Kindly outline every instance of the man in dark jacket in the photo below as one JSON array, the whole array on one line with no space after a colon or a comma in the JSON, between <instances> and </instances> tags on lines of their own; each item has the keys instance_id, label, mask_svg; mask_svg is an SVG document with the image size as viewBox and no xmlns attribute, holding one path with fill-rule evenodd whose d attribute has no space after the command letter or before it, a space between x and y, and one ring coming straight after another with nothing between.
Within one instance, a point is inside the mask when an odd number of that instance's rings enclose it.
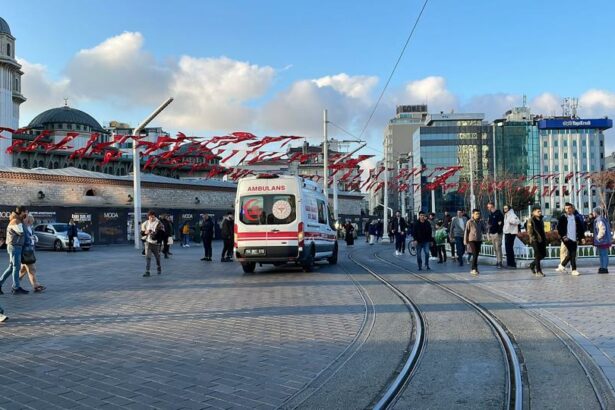
<instances>
[{"instance_id":1,"label":"man in dark jacket","mask_svg":"<svg viewBox=\"0 0 615 410\"><path fill-rule=\"evenodd\" d=\"M401 255L404 250L405 244L405 236L407 229L407 225L405 219L401 215L400 211L397 211L391 223L391 227L392 233L395 237L396 251L396 255Z\"/></svg>"},{"instance_id":2,"label":"man in dark jacket","mask_svg":"<svg viewBox=\"0 0 615 410\"><path fill-rule=\"evenodd\" d=\"M221 262L231 262L232 260L233 244L234 228L233 213L229 211L225 217L224 217L221 228L221 237L223 241L223 249L221 258Z\"/></svg>"},{"instance_id":3,"label":"man in dark jacket","mask_svg":"<svg viewBox=\"0 0 615 410\"><path fill-rule=\"evenodd\" d=\"M558 232L568 252L568 254L555 271L562 273L566 272L566 265L570 262L572 270L571 274L574 276L580 275L576 266L576 256L578 243L580 243L584 236L585 230L584 222L575 210L574 206L570 203L565 203L565 213L558 219Z\"/></svg>"},{"instance_id":4,"label":"man in dark jacket","mask_svg":"<svg viewBox=\"0 0 615 410\"><path fill-rule=\"evenodd\" d=\"M488 221L488 228L489 238L493 245L496 257L496 264L497 268L503 268L503 261L502 242L503 236L504 216L502 212L495 207L494 203L490 201L487 206L489 212Z\"/></svg>"},{"instance_id":5,"label":"man in dark jacket","mask_svg":"<svg viewBox=\"0 0 615 410\"><path fill-rule=\"evenodd\" d=\"M421 211L419 214L419 219L414 223L413 232L414 240L417 251L417 259L418 269L422 271L422 259L421 252L424 253L426 269L430 270L429 264L430 246L433 240L431 223L427 221L425 213Z\"/></svg>"},{"instance_id":6,"label":"man in dark jacket","mask_svg":"<svg viewBox=\"0 0 615 410\"><path fill-rule=\"evenodd\" d=\"M163 225L165 232L165 236L162 243L162 250L165 260L169 255L173 255L170 251L169 239L173 237L174 233L174 229L171 221L169 215L164 214L161 218L161 222Z\"/></svg>"},{"instance_id":7,"label":"man in dark jacket","mask_svg":"<svg viewBox=\"0 0 615 410\"><path fill-rule=\"evenodd\" d=\"M535 275L544 277L541 266L541 260L546 257L546 235L544 229L544 224L541 207L534 206L531 217L527 222L526 226L529 238L529 241L534 251L534 261L530 263L529 267Z\"/></svg>"},{"instance_id":8,"label":"man in dark jacket","mask_svg":"<svg viewBox=\"0 0 615 410\"><path fill-rule=\"evenodd\" d=\"M200 259L203 261L212 261L212 242L214 235L214 224L211 218L207 213L203 217L202 223L200 229L200 234L203 241L204 253L204 257Z\"/></svg>"},{"instance_id":9,"label":"man in dark jacket","mask_svg":"<svg viewBox=\"0 0 615 410\"><path fill-rule=\"evenodd\" d=\"M74 239L79 237L78 236L78 229L74 221L75 220L71 218L69 221L67 230L68 242L68 247L67 252L76 252L76 250L74 246Z\"/></svg>"}]
</instances>

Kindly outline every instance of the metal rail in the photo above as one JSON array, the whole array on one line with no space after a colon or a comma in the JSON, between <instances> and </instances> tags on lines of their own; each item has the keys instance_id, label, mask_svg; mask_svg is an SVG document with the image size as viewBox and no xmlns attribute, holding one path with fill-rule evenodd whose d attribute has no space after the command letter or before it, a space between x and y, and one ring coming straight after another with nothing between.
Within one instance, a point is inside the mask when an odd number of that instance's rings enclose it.
<instances>
[{"instance_id":1,"label":"metal rail","mask_svg":"<svg viewBox=\"0 0 615 410\"><path fill-rule=\"evenodd\" d=\"M402 368L397 376L387 388L385 392L378 402L374 406L374 410L379 410L386 409L394 402L401 392L413 373L416 367L425 344L425 323L422 314L417 306L399 289L380 275L365 265L355 259L349 254L348 256L351 261L362 268L385 285L401 299L411 312L415 326L414 333L414 342L411 350Z\"/></svg>"},{"instance_id":2,"label":"metal rail","mask_svg":"<svg viewBox=\"0 0 615 410\"><path fill-rule=\"evenodd\" d=\"M460 299L475 309L493 329L497 335L499 339L507 360L507 383L508 387L507 392L508 409L521 410L523 407L523 390L521 365L513 343L506 331L495 317L487 310L478 304L452 289L422 275L412 271L405 267L389 261L380 257L377 253L373 255L379 260L390 265L403 270L439 288Z\"/></svg>"}]
</instances>

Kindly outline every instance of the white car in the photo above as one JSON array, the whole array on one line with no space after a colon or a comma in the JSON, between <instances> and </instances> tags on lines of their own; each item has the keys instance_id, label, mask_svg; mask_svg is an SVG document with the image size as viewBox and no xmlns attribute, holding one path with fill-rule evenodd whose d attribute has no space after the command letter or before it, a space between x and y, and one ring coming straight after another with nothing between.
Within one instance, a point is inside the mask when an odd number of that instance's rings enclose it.
<instances>
[{"instance_id":1,"label":"white car","mask_svg":"<svg viewBox=\"0 0 615 410\"><path fill-rule=\"evenodd\" d=\"M68 247L68 224L64 223L52 223L48 224L41 224L34 227L34 235L38 238L38 242L36 244L37 249L52 249L56 251L66 250ZM82 231L78 231L78 247L88 252L94 241L91 235Z\"/></svg>"}]
</instances>

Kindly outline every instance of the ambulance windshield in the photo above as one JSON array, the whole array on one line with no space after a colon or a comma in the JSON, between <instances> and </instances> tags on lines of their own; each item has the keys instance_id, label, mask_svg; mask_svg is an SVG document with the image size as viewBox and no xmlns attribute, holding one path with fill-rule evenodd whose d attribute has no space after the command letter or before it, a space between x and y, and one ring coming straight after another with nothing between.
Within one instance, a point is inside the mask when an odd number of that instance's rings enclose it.
<instances>
[{"instance_id":1,"label":"ambulance windshield","mask_svg":"<svg viewBox=\"0 0 615 410\"><path fill-rule=\"evenodd\" d=\"M241 197L240 221L247 225L277 225L288 224L296 220L296 204L294 195L284 195L266 194L264 195L250 195Z\"/></svg>"}]
</instances>

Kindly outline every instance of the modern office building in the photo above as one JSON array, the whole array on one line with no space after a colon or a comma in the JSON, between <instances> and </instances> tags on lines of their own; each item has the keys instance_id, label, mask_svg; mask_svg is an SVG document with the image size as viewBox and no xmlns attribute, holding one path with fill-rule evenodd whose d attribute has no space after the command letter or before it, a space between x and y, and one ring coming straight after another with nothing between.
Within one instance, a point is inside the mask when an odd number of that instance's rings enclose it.
<instances>
[{"instance_id":1,"label":"modern office building","mask_svg":"<svg viewBox=\"0 0 615 410\"><path fill-rule=\"evenodd\" d=\"M400 161L405 161L408 156L413 150L413 134L420 126L424 124L428 114L428 109L427 105L400 105L396 107L396 114L394 118L390 119L384 130L384 135L383 146L385 162L388 169L397 170L399 166ZM401 209L400 202L400 195L394 187L389 190L389 206L396 210ZM391 175L396 173L396 171L392 171ZM384 191L380 191L381 197Z\"/></svg>"},{"instance_id":2,"label":"modern office building","mask_svg":"<svg viewBox=\"0 0 615 410\"><path fill-rule=\"evenodd\" d=\"M429 115L425 124L415 131L413 139L412 167L426 167L427 171L415 177L412 199L412 208L414 212L423 211L434 211L440 214L445 211L453 212L460 208L467 208L465 204L470 203L470 189L460 187L470 183L470 171L475 181L480 181L484 176L493 175L493 126L484 122L484 113L453 113L447 114L441 113ZM439 173L431 173L435 168L458 166L464 167L448 180L447 184L456 184L450 188L440 187L434 190L426 189L426 185L432 182ZM487 199L476 193L478 204Z\"/></svg>"},{"instance_id":3,"label":"modern office building","mask_svg":"<svg viewBox=\"0 0 615 410\"><path fill-rule=\"evenodd\" d=\"M0 127L15 129L19 128L19 123L20 105L27 100L21 93L21 77L23 73L20 66L15 57L15 37L12 36L10 28L7 22L0 17ZM12 162L11 156L6 153L6 149L11 145L11 135L7 132L3 132L0 139L0 166L10 166Z\"/></svg>"},{"instance_id":4,"label":"modern office building","mask_svg":"<svg viewBox=\"0 0 615 410\"><path fill-rule=\"evenodd\" d=\"M606 118L594 119L583 119L579 118L572 116L537 119L537 127L539 132L541 152L540 157L540 169L543 176L551 176L540 178L542 195L545 213L550 214L563 210L565 201L574 203L579 211L584 214L589 214L594 206L598 205L597 187L592 186L591 178L587 178L588 173L605 170L605 162L604 131L611 128L613 124L611 119Z\"/></svg>"}]
</instances>

